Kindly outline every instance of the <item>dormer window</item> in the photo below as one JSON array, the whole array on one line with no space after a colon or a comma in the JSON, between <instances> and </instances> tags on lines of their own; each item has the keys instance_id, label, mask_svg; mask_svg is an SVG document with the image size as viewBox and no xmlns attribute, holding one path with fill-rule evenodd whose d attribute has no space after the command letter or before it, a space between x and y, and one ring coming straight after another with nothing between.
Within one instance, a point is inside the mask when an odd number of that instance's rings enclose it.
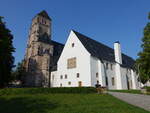
<instances>
[{"instance_id":1,"label":"dormer window","mask_svg":"<svg viewBox=\"0 0 150 113\"><path fill-rule=\"evenodd\" d=\"M74 43L72 43L72 47L74 47Z\"/></svg>"}]
</instances>

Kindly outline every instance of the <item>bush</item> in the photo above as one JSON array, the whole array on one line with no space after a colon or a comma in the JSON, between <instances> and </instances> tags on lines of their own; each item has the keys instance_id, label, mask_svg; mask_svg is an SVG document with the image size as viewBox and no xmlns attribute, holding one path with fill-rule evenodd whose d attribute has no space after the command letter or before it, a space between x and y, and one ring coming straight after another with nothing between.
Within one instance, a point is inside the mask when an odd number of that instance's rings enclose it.
<instances>
[{"instance_id":1,"label":"bush","mask_svg":"<svg viewBox=\"0 0 150 113\"><path fill-rule=\"evenodd\" d=\"M26 94L41 94L56 93L79 93L83 94L88 93L95 93L96 91L96 89L92 87L72 87L68 88L64 87L65 88L9 88L1 89L0 91L0 95L11 95Z\"/></svg>"},{"instance_id":2,"label":"bush","mask_svg":"<svg viewBox=\"0 0 150 113\"><path fill-rule=\"evenodd\" d=\"M146 92L150 92L150 87L146 86L145 89L148 91Z\"/></svg>"}]
</instances>

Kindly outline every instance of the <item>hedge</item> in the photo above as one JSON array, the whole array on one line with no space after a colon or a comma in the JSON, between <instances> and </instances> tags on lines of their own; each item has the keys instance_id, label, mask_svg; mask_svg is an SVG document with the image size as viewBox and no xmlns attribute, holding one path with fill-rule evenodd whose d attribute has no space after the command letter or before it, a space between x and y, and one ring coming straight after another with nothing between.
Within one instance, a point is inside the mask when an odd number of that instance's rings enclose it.
<instances>
[{"instance_id":1,"label":"hedge","mask_svg":"<svg viewBox=\"0 0 150 113\"><path fill-rule=\"evenodd\" d=\"M83 94L90 93L95 93L96 91L97 90L93 87L69 87L65 88L67 87L64 87L60 88L10 88L0 89L0 95L12 95L27 94L41 94L56 93L79 93Z\"/></svg>"},{"instance_id":2,"label":"hedge","mask_svg":"<svg viewBox=\"0 0 150 113\"><path fill-rule=\"evenodd\" d=\"M148 93L149 91L150 93L150 87L146 86L148 87L145 87Z\"/></svg>"}]
</instances>

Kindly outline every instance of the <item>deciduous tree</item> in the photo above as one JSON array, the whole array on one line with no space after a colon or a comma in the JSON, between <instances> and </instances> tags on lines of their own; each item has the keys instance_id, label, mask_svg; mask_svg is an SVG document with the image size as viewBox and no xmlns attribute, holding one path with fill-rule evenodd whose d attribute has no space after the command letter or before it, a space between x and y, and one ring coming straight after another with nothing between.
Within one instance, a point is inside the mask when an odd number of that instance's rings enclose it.
<instances>
[{"instance_id":1,"label":"deciduous tree","mask_svg":"<svg viewBox=\"0 0 150 113\"><path fill-rule=\"evenodd\" d=\"M139 52L138 56L140 57L136 60L137 69L139 70L139 74L142 82L145 83L149 80L150 80L150 22L148 22L144 29L143 35L144 35L142 39L142 43L141 48L142 46L142 50L143 51ZM150 14L149 12L148 18L150 21Z\"/></svg>"}]
</instances>

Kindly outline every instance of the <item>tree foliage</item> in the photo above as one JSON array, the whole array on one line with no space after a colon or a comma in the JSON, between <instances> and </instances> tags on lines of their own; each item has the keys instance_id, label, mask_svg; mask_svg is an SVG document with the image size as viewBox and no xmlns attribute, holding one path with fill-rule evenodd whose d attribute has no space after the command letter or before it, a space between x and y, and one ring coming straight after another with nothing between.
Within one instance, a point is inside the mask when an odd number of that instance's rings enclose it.
<instances>
[{"instance_id":1,"label":"tree foliage","mask_svg":"<svg viewBox=\"0 0 150 113\"><path fill-rule=\"evenodd\" d=\"M13 37L10 30L7 28L6 27L5 22L3 22L3 17L0 17L0 87L3 87L7 85L11 80L11 72L14 62L14 56L13 58L12 54L15 50L15 47L14 49L12 42L13 44L12 40L13 42Z\"/></svg>"},{"instance_id":2,"label":"tree foliage","mask_svg":"<svg viewBox=\"0 0 150 113\"><path fill-rule=\"evenodd\" d=\"M149 21L144 29L143 35L144 35L142 39L142 43L141 48L142 46L142 50L143 51L139 52L138 56L140 57L136 60L137 69L138 67L140 77L142 82L145 83L149 80L150 80L150 23ZM148 18L150 21L150 14L149 12Z\"/></svg>"},{"instance_id":3,"label":"tree foliage","mask_svg":"<svg viewBox=\"0 0 150 113\"><path fill-rule=\"evenodd\" d=\"M13 79L14 80L18 80L22 82L23 84L24 82L24 78L26 74L26 73L25 69L23 65L23 60L21 63L20 61L17 65L16 69L12 71Z\"/></svg>"}]
</instances>

